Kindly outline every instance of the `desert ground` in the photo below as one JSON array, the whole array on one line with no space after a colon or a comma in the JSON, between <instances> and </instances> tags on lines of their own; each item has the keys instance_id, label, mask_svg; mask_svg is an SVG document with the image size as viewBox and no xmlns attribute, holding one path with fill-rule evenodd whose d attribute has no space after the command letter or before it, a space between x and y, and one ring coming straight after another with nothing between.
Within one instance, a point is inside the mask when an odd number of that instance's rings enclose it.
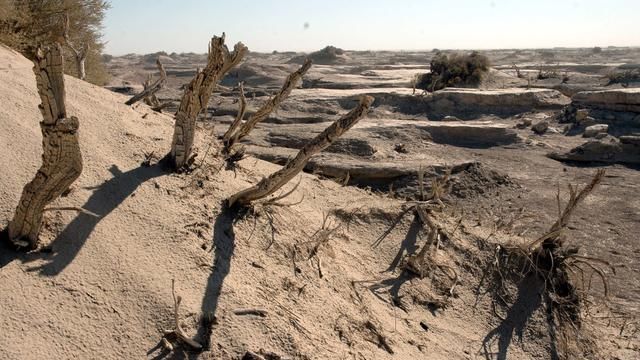
<instances>
[{"instance_id":1,"label":"desert ground","mask_svg":"<svg viewBox=\"0 0 640 360\"><path fill-rule=\"evenodd\" d=\"M522 49L482 51L491 59L492 69L477 88L449 88L431 93L413 87L416 75L428 72L433 52L346 51L332 58L318 57L298 88L242 142L247 155L231 168L221 159L219 139L238 113L238 82L243 82L250 116L280 88L287 75L298 68L308 54L277 52L266 54L252 52L220 82L198 124L195 167L186 173L167 172L160 161L170 147L175 112L185 87L207 60L206 54L133 54L110 58L107 65L113 79L104 89L67 76L67 109L80 120L80 143L85 162L83 173L68 193L53 203L57 207L79 206L91 213L57 210L47 212L38 250L25 253L3 244L0 253L0 359L91 358L114 359L560 359L568 353L570 358L607 359L637 359L640 355L640 120L640 82L607 83L611 73L640 69L640 48L603 49ZM494 267L501 249L529 244L551 228L568 197L567 184L586 186L600 168L607 170L599 186L578 206L564 234L566 242L604 269L603 276L589 264L572 275L580 285L582 322L574 332L558 333L537 277L504 281L505 296L496 295ZM39 100L30 62L8 48L0 47L0 168L0 220L9 222L23 189L40 164L41 146ZM356 104L361 95L376 98L370 114L323 152L313 157L300 175L277 194L294 191L278 203L263 202L241 215L229 215L222 201L286 164L303 146ZM432 214L445 234L433 256L438 265L419 275L406 271L406 258L424 246L428 235L410 205L421 191L430 192L443 177L448 179L441 209ZM169 80L156 96L167 105L160 113L140 102L128 107L124 102L142 89L143 80L158 73L155 62L159 57ZM162 345L163 331L174 327L173 283L182 299L178 319L185 332L205 346L198 352L181 343L171 351Z\"/></svg>"}]
</instances>

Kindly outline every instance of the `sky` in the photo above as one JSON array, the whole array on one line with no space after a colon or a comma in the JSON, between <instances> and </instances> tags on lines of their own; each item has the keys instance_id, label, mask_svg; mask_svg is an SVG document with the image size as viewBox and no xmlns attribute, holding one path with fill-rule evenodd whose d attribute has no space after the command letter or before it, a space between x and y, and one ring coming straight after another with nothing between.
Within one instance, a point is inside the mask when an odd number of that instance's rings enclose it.
<instances>
[{"instance_id":1,"label":"sky","mask_svg":"<svg viewBox=\"0 0 640 360\"><path fill-rule=\"evenodd\" d=\"M107 13L104 29L105 52L114 55L130 53L151 53L156 51L205 53L210 36L226 32L229 45L241 40L252 51L264 52L281 51L314 51L330 45L349 50L400 50L463 49L640 46L640 28L638 22L640 11L640 0L370 0L172 0L111 0L111 8Z\"/></svg>"}]
</instances>

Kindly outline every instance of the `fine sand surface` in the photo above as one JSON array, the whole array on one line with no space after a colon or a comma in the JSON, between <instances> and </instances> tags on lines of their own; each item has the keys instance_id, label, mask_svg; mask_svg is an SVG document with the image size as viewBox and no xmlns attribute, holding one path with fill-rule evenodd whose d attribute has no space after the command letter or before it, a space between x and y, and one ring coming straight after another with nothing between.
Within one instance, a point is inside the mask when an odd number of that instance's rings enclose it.
<instances>
[{"instance_id":1,"label":"fine sand surface","mask_svg":"<svg viewBox=\"0 0 640 360\"><path fill-rule=\"evenodd\" d=\"M495 309L480 283L497 245L507 241L525 244L553 223L555 214L555 183L586 183L595 169L569 168L544 156L546 149L569 149L576 139L565 142L559 133L540 140L521 130L522 145L495 148L469 149L434 143L407 143L411 151L432 151L431 162L476 161L509 177L508 184L473 183L490 178L481 170L461 180L470 197L453 199L434 219L452 236L441 243L436 260L455 269L459 280L452 290L452 279L438 270L423 280L400 271L403 256L421 247L427 237L412 213L405 214L405 202L377 192L305 173L281 190L285 192L301 181L291 196L281 201L288 206L257 206L254 213L235 219L221 208L222 200L258 181L280 166L249 156L234 170L226 170L213 149L204 157L210 140L210 124L202 122L197 141L203 165L191 174L171 174L154 160L150 167L141 166L147 152L162 158L170 148L173 118L169 115L155 113L144 105L124 106L127 97L66 76L67 112L79 118L84 170L69 194L52 202L51 207L79 206L99 216L56 210L47 212L39 250L29 253L17 252L3 244L0 248L0 359L118 359L163 358L240 359L246 351L270 351L286 359L549 359L555 351L539 293L524 291L514 307ZM610 279L614 313L605 311L585 322L583 330L600 349L588 356L594 359L634 359L640 355L637 334L620 331L624 320L637 321L639 298L638 194L640 178L636 171L615 164L603 184L577 213L569 234L593 256L600 256L619 265L619 277ZM41 146L39 100L30 61L0 45L0 227L10 220L23 188L40 166ZM180 347L172 353L163 352L158 344L165 329L173 329L172 279L182 302L179 315L186 333L207 346L200 354ZM525 236L492 232L496 219L526 204L533 217L520 227L532 228ZM326 217L328 227L338 227L325 244L314 243ZM266 316L234 314L237 309L264 309ZM354 134L381 127L373 120L363 122ZM325 119L334 119L345 110L335 105ZM210 330L202 326L202 315L213 321ZM384 125L383 108L372 113ZM503 129L506 120L494 119L496 128ZM316 99L334 98L335 93L325 92ZM313 246L318 245L318 255L308 259ZM316 95L297 92L294 97L304 98ZM381 140L374 146L393 146ZM395 162L382 154L380 160Z\"/></svg>"}]
</instances>

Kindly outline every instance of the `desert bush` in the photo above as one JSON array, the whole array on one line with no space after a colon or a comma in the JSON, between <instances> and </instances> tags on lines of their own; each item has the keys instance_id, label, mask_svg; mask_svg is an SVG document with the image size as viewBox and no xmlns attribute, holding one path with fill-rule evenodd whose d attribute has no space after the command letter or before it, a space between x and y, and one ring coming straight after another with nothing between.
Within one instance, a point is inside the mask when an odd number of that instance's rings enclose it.
<instances>
[{"instance_id":1,"label":"desert bush","mask_svg":"<svg viewBox=\"0 0 640 360\"><path fill-rule=\"evenodd\" d=\"M540 68L537 77L538 80L555 79L560 79L561 77L559 73L554 69L548 70L543 70L543 68Z\"/></svg>"},{"instance_id":2,"label":"desert bush","mask_svg":"<svg viewBox=\"0 0 640 360\"><path fill-rule=\"evenodd\" d=\"M331 61L336 60L339 56L344 55L344 50L330 45L318 51L311 53L309 56L310 59L315 62L322 61Z\"/></svg>"},{"instance_id":3,"label":"desert bush","mask_svg":"<svg viewBox=\"0 0 640 360\"><path fill-rule=\"evenodd\" d=\"M155 63L157 59L161 56L169 57L169 55L164 51L159 51L157 52L143 55L142 60L145 63Z\"/></svg>"},{"instance_id":4,"label":"desert bush","mask_svg":"<svg viewBox=\"0 0 640 360\"><path fill-rule=\"evenodd\" d=\"M314 52L308 55L304 55L296 56L288 61L291 63L304 63L307 59L311 59L314 63L323 64L329 64L337 61L341 59L340 57L345 54L344 50L340 48L333 46L329 45L322 49Z\"/></svg>"},{"instance_id":5,"label":"desert bush","mask_svg":"<svg viewBox=\"0 0 640 360\"><path fill-rule=\"evenodd\" d=\"M597 46L593 48L592 51L593 54L598 54L602 53L602 48Z\"/></svg>"},{"instance_id":6,"label":"desert bush","mask_svg":"<svg viewBox=\"0 0 640 360\"><path fill-rule=\"evenodd\" d=\"M544 59L551 59L555 58L556 54L553 51L549 50L541 50L538 52L541 58L542 57Z\"/></svg>"},{"instance_id":7,"label":"desert bush","mask_svg":"<svg viewBox=\"0 0 640 360\"><path fill-rule=\"evenodd\" d=\"M468 54L455 53L453 54L437 53L430 63L431 72L419 76L417 83L417 87L431 92L448 87L473 86L478 85L484 76L489 71L490 65L490 60L485 56L475 51Z\"/></svg>"},{"instance_id":8,"label":"desert bush","mask_svg":"<svg viewBox=\"0 0 640 360\"><path fill-rule=\"evenodd\" d=\"M86 59L86 80L93 83L102 85L109 79L101 57L104 44L101 39L101 28L106 11L109 7L108 1L102 0L0 0L0 42L21 52L29 59L35 59L36 45L56 42L64 44L63 31L64 14L69 16L69 41L75 44L88 44L89 50ZM74 57L70 48L64 47L67 74L77 75Z\"/></svg>"},{"instance_id":9,"label":"desert bush","mask_svg":"<svg viewBox=\"0 0 640 360\"><path fill-rule=\"evenodd\" d=\"M631 82L640 82L640 69L631 69L633 70L618 71L614 71L607 74L608 83L605 85L608 86L620 83L624 86L627 85Z\"/></svg>"}]
</instances>

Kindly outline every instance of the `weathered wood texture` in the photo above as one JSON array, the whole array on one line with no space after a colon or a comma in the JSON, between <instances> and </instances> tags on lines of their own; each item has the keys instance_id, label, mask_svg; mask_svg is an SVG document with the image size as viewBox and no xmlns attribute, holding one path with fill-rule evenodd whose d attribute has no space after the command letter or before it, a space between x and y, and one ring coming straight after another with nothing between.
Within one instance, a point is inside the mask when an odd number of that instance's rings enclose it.
<instances>
[{"instance_id":1,"label":"weathered wood texture","mask_svg":"<svg viewBox=\"0 0 640 360\"><path fill-rule=\"evenodd\" d=\"M237 128L232 134L225 134L226 139L224 140L225 152L230 153L234 145L243 138L247 136L252 129L260 122L267 118L271 112L272 112L286 99L305 73L308 71L312 64L311 60L307 59L303 65L299 69L288 76L282 88L275 96L271 98L240 127L238 129L238 119L231 126Z\"/></svg>"},{"instance_id":2,"label":"weathered wood texture","mask_svg":"<svg viewBox=\"0 0 640 360\"><path fill-rule=\"evenodd\" d=\"M263 179L256 185L239 192L229 198L227 202L228 206L232 206L236 204L242 205L246 205L256 200L263 198L272 194L296 176L303 169L310 158L317 153L325 149L366 115L370 107L374 103L374 98L370 96L361 97L359 105L354 109L336 121L315 138L305 145L299 152L294 159L290 160L283 168Z\"/></svg>"},{"instance_id":3,"label":"weathered wood texture","mask_svg":"<svg viewBox=\"0 0 640 360\"><path fill-rule=\"evenodd\" d=\"M234 121L230 126L223 136L223 143L227 144L232 135L233 135L242 123L247 107L247 103L246 98L244 92L243 84L239 82L238 88L239 86L239 96L240 94L239 103L239 107L238 112Z\"/></svg>"},{"instance_id":4,"label":"weathered wood texture","mask_svg":"<svg viewBox=\"0 0 640 360\"><path fill-rule=\"evenodd\" d=\"M31 182L25 186L14 216L8 227L9 238L17 245L35 248L38 242L38 236L42 221L43 212L46 205L58 197L78 178L82 171L82 158L78 141L78 133L79 121L75 116L67 117L65 105L65 93L63 69L63 59L61 47L57 44L42 51L38 50L33 69L36 77L37 87L41 100L40 108L44 120L40 123L43 137L43 146L42 165Z\"/></svg>"},{"instance_id":5,"label":"weathered wood texture","mask_svg":"<svg viewBox=\"0 0 640 360\"><path fill-rule=\"evenodd\" d=\"M160 76L155 82L151 83L150 78L143 84L144 90L140 93L135 95L124 103L127 105L132 105L138 101L144 99L145 103L153 107L161 106L159 101L154 94L159 91L163 87L167 80L166 72L162 64L158 58L156 62L160 75Z\"/></svg>"},{"instance_id":6,"label":"weathered wood texture","mask_svg":"<svg viewBox=\"0 0 640 360\"><path fill-rule=\"evenodd\" d=\"M210 45L207 65L204 70L197 72L192 80L185 90L175 117L174 133L170 155L175 169L180 169L186 166L191 156L197 117L203 109L206 109L209 99L213 90L225 74L229 70L239 63L247 52L248 48L241 43L235 45L232 55L224 43L224 33L221 37L213 36Z\"/></svg>"}]
</instances>

